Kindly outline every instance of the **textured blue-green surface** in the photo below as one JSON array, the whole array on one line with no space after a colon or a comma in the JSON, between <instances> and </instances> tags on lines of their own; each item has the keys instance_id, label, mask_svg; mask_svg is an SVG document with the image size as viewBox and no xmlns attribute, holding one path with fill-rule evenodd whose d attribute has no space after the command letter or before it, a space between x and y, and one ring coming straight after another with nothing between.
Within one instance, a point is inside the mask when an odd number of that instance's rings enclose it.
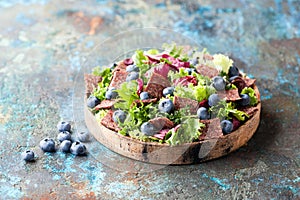
<instances>
[{"instance_id":1,"label":"textured blue-green surface","mask_svg":"<svg viewBox=\"0 0 300 200\"><path fill-rule=\"evenodd\" d=\"M300 122L300 4L298 0L234 0L229 3L221 0L193 1L170 0L142 1L113 1L97 0L93 1L23 0L2 0L0 4L0 164L0 199L200 199L300 199L300 193ZM78 119L77 108L72 105L73 97L80 93L76 87L83 64L96 46L117 33L142 27L157 27L170 29L190 38L213 53L222 52L231 55L241 69L256 78L262 97L262 110L260 127L248 145L223 158L197 165L160 167L159 169L141 173L128 170L132 167L142 167L111 152L93 140L86 145L90 148L90 154L86 157L77 157L59 152L51 154L41 152L37 144L44 137L57 137L56 125L59 120L75 121L73 132L85 130L84 118ZM20 157L21 152L28 148L34 150L37 156L36 162L30 163L23 162Z\"/></svg>"}]
</instances>

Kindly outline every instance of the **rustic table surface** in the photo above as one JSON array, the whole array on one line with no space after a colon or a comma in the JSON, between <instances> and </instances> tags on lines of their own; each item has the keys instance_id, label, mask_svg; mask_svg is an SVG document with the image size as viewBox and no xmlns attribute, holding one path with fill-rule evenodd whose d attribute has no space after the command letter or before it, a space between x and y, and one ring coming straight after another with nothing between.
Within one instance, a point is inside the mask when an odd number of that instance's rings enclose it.
<instances>
[{"instance_id":1,"label":"rustic table surface","mask_svg":"<svg viewBox=\"0 0 300 200\"><path fill-rule=\"evenodd\" d=\"M129 0L88 0L84 1L66 0L0 0L0 171L0 199L300 199L300 151L300 4L298 0L233 0L229 2L220 0L194 1L172 0ZM77 100L83 92L82 88L84 65L99 44L106 44L105 41L113 41L113 36L122 31L134 30L137 34L144 27L157 27L170 29L170 36L174 31L192 39L212 53L219 52L230 54L241 69L256 78L262 97L261 123L258 130L247 145L225 157L201 164L182 166L155 166L144 164L119 156L104 147L92 138L88 144L89 154L85 157L77 157L59 152L53 153L43 153L38 146L40 140L46 137L57 138L56 124L61 120L72 121L74 137L79 131L86 131L81 105ZM36 155L36 162L26 163L21 158L21 152L27 149L33 150ZM114 52L118 45L107 49L107 53Z\"/></svg>"}]
</instances>

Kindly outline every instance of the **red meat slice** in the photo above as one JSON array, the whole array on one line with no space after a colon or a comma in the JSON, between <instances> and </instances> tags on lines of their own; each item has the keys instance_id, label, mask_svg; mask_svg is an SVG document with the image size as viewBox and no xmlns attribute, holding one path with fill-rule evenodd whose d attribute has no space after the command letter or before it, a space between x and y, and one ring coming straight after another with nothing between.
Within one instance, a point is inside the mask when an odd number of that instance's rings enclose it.
<instances>
[{"instance_id":1,"label":"red meat slice","mask_svg":"<svg viewBox=\"0 0 300 200\"><path fill-rule=\"evenodd\" d=\"M101 76L97 76L90 74L84 74L85 86L85 90L88 97L98 85L98 83L102 81L102 77Z\"/></svg>"},{"instance_id":2,"label":"red meat slice","mask_svg":"<svg viewBox=\"0 0 300 200\"><path fill-rule=\"evenodd\" d=\"M176 110L180 110L178 109L189 107L190 113L191 114L196 114L197 111L199 107L199 105L198 101L190 99L191 98L186 98L175 96L174 99L174 105Z\"/></svg>"},{"instance_id":3,"label":"red meat slice","mask_svg":"<svg viewBox=\"0 0 300 200\"><path fill-rule=\"evenodd\" d=\"M226 101L231 101L229 102L234 101L242 99L241 98L239 94L239 93L238 89L229 89L231 90L227 90L223 92L219 92L218 94L223 98L225 98Z\"/></svg>"},{"instance_id":4,"label":"red meat slice","mask_svg":"<svg viewBox=\"0 0 300 200\"><path fill-rule=\"evenodd\" d=\"M120 85L127 80L126 79L126 78L128 74L129 73L124 70L120 70L118 71L114 71L113 76L113 77L109 86L110 87L115 87L116 89L120 88Z\"/></svg>"},{"instance_id":5,"label":"red meat slice","mask_svg":"<svg viewBox=\"0 0 300 200\"><path fill-rule=\"evenodd\" d=\"M246 87L252 87L256 81L256 79L246 78L243 79L246 85Z\"/></svg>"},{"instance_id":6,"label":"red meat slice","mask_svg":"<svg viewBox=\"0 0 300 200\"><path fill-rule=\"evenodd\" d=\"M126 69L127 65L125 64L123 63L125 62L122 62L118 63L118 65L114 68L113 72L118 71L126 71Z\"/></svg>"},{"instance_id":7,"label":"red meat slice","mask_svg":"<svg viewBox=\"0 0 300 200\"><path fill-rule=\"evenodd\" d=\"M165 117L159 117L149 120L149 123L153 124L156 129L157 127L157 130L168 129L172 128L174 125L174 123L172 121Z\"/></svg>"},{"instance_id":8,"label":"red meat slice","mask_svg":"<svg viewBox=\"0 0 300 200\"><path fill-rule=\"evenodd\" d=\"M144 91L148 92L151 97L160 99L163 95L162 94L163 89L167 87L171 86L169 80L157 73L153 72L148 82Z\"/></svg>"},{"instance_id":9,"label":"red meat slice","mask_svg":"<svg viewBox=\"0 0 300 200\"><path fill-rule=\"evenodd\" d=\"M205 120L201 120L200 122L205 124L205 128L201 130L202 133L199 138L201 140L214 139L221 138L219 137L223 136L222 129L220 123L220 119L218 118L213 118L215 119Z\"/></svg>"},{"instance_id":10,"label":"red meat slice","mask_svg":"<svg viewBox=\"0 0 300 200\"><path fill-rule=\"evenodd\" d=\"M112 107L116 101L117 100L102 100L100 104L99 104L93 109L96 110L104 109L108 109L112 108Z\"/></svg>"},{"instance_id":11,"label":"red meat slice","mask_svg":"<svg viewBox=\"0 0 300 200\"><path fill-rule=\"evenodd\" d=\"M206 76L210 78L212 78L219 75L219 73L217 69L207 66L202 64L203 65L200 65L196 67L196 71L200 74L204 76Z\"/></svg>"},{"instance_id":12,"label":"red meat slice","mask_svg":"<svg viewBox=\"0 0 300 200\"><path fill-rule=\"evenodd\" d=\"M111 110L109 110L107 114L102 119L100 123L107 128L108 128L116 132L120 131L121 130L118 126L113 120L112 115L113 115L113 111Z\"/></svg>"},{"instance_id":13,"label":"red meat slice","mask_svg":"<svg viewBox=\"0 0 300 200\"><path fill-rule=\"evenodd\" d=\"M258 108L256 107L244 107L240 109L242 111L246 113L246 115L247 113L249 117L252 117L258 110Z\"/></svg>"}]
</instances>

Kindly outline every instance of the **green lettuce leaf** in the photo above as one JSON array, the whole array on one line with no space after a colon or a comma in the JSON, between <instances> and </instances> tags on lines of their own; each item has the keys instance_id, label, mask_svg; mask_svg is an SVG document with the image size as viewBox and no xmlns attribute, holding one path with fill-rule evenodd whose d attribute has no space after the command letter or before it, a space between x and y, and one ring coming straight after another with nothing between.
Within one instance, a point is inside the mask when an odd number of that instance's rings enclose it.
<instances>
[{"instance_id":1,"label":"green lettuce leaf","mask_svg":"<svg viewBox=\"0 0 300 200\"><path fill-rule=\"evenodd\" d=\"M213 60L214 66L220 71L222 71L226 73L227 75L229 70L229 69L233 64L233 59L232 61L229 57L222 54L217 54L213 55L214 59Z\"/></svg>"},{"instance_id":2,"label":"green lettuce leaf","mask_svg":"<svg viewBox=\"0 0 300 200\"><path fill-rule=\"evenodd\" d=\"M255 97L255 93L254 89L251 88L251 87L248 87L244 88L241 92L241 94L248 94L250 98L250 106L255 106L258 102L258 100L256 96Z\"/></svg>"},{"instance_id":3,"label":"green lettuce leaf","mask_svg":"<svg viewBox=\"0 0 300 200\"><path fill-rule=\"evenodd\" d=\"M105 99L105 94L107 89L109 85L113 75L110 69L108 68L104 68L102 71L100 67L95 67L93 70L92 74L97 76L101 76L102 78L102 80L99 84L98 82L98 87L93 91L92 95L96 97L101 101Z\"/></svg>"},{"instance_id":4,"label":"green lettuce leaf","mask_svg":"<svg viewBox=\"0 0 300 200\"><path fill-rule=\"evenodd\" d=\"M120 88L116 90L118 94L120 101L116 102L114 105L115 108L118 108L124 110L129 110L131 106L135 100L139 99L139 97L137 93L137 85L138 85L136 81L131 81L129 82L125 82L121 84Z\"/></svg>"},{"instance_id":5,"label":"green lettuce leaf","mask_svg":"<svg viewBox=\"0 0 300 200\"><path fill-rule=\"evenodd\" d=\"M165 141L172 146L179 145L185 143L189 143L198 140L198 139L201 134L202 133L198 130L202 127L205 126L205 125L199 122L199 119L192 118L188 118L181 124L180 129L179 127L177 131L174 131L174 129L171 129L166 135L168 139Z\"/></svg>"},{"instance_id":6,"label":"green lettuce leaf","mask_svg":"<svg viewBox=\"0 0 300 200\"><path fill-rule=\"evenodd\" d=\"M216 106L213 106L209 109L213 116L215 116L221 119L230 119L232 118L231 115L235 117L240 121L244 121L247 118L249 118L248 114L242 111L236 109L232 103L233 102L228 102L228 104L225 100L221 100Z\"/></svg>"},{"instance_id":7,"label":"green lettuce leaf","mask_svg":"<svg viewBox=\"0 0 300 200\"><path fill-rule=\"evenodd\" d=\"M162 46L162 47L165 51L169 53L169 55L170 55L175 58L179 58L181 60L185 62L189 60L189 58L185 52L184 51L184 47L182 46L176 45L176 43L172 42L174 43L168 44L164 43Z\"/></svg>"}]
</instances>

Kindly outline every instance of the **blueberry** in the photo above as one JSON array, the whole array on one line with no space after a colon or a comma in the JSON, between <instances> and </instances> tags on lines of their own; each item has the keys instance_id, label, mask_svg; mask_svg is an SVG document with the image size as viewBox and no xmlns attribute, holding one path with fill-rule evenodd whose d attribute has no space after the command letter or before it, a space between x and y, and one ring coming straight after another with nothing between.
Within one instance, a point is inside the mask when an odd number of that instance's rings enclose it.
<instances>
[{"instance_id":1,"label":"blueberry","mask_svg":"<svg viewBox=\"0 0 300 200\"><path fill-rule=\"evenodd\" d=\"M116 88L112 87L110 88L106 91L105 98L109 100L111 99L115 99L118 95L117 91L116 93Z\"/></svg>"},{"instance_id":2,"label":"blueberry","mask_svg":"<svg viewBox=\"0 0 300 200\"><path fill-rule=\"evenodd\" d=\"M233 127L233 123L231 121L227 120L223 120L222 122L221 120L221 126L223 134L225 134L225 135L230 133L231 131L232 133Z\"/></svg>"},{"instance_id":3,"label":"blueberry","mask_svg":"<svg viewBox=\"0 0 300 200\"><path fill-rule=\"evenodd\" d=\"M211 94L208 99L208 104L209 106L213 106L217 105L220 101L221 100L218 94Z\"/></svg>"},{"instance_id":4,"label":"blueberry","mask_svg":"<svg viewBox=\"0 0 300 200\"><path fill-rule=\"evenodd\" d=\"M174 104L173 104L172 100L168 99L165 99L161 101L160 102L158 106L159 110L162 112L169 113L173 112L174 108Z\"/></svg>"},{"instance_id":5,"label":"blueberry","mask_svg":"<svg viewBox=\"0 0 300 200\"><path fill-rule=\"evenodd\" d=\"M167 87L163 89L163 96L166 97L168 95L173 96L174 91L174 87Z\"/></svg>"},{"instance_id":6,"label":"blueberry","mask_svg":"<svg viewBox=\"0 0 300 200\"><path fill-rule=\"evenodd\" d=\"M89 108L93 108L98 105L101 101L96 97L94 96L90 96L87 100L87 105Z\"/></svg>"},{"instance_id":7,"label":"blueberry","mask_svg":"<svg viewBox=\"0 0 300 200\"><path fill-rule=\"evenodd\" d=\"M196 66L199 62L197 58L194 58L189 61L191 65Z\"/></svg>"},{"instance_id":8,"label":"blueberry","mask_svg":"<svg viewBox=\"0 0 300 200\"><path fill-rule=\"evenodd\" d=\"M242 99L238 101L238 104L242 106L246 106L250 104L250 98L248 94L241 94L240 96Z\"/></svg>"},{"instance_id":9,"label":"blueberry","mask_svg":"<svg viewBox=\"0 0 300 200\"><path fill-rule=\"evenodd\" d=\"M61 142L65 140L71 140L71 133L67 131L62 131L64 132L60 132L58 135L57 139Z\"/></svg>"},{"instance_id":10,"label":"blueberry","mask_svg":"<svg viewBox=\"0 0 300 200\"><path fill-rule=\"evenodd\" d=\"M87 151L86 146L80 142L78 141L77 141L73 143L72 144L70 148L70 152L75 155L82 156L82 155L86 155Z\"/></svg>"},{"instance_id":11,"label":"blueberry","mask_svg":"<svg viewBox=\"0 0 300 200\"><path fill-rule=\"evenodd\" d=\"M239 76L239 69L235 66L231 66L229 69L228 76L231 77L235 76Z\"/></svg>"},{"instance_id":12,"label":"blueberry","mask_svg":"<svg viewBox=\"0 0 300 200\"><path fill-rule=\"evenodd\" d=\"M133 72L135 71L131 72L127 75L126 79L126 83L127 82L138 79L139 77L139 73L137 72Z\"/></svg>"},{"instance_id":13,"label":"blueberry","mask_svg":"<svg viewBox=\"0 0 300 200\"><path fill-rule=\"evenodd\" d=\"M126 68L126 71L129 72L134 72L132 71L136 72L139 72L139 67L138 67L134 64L130 65L129 64Z\"/></svg>"},{"instance_id":14,"label":"blueberry","mask_svg":"<svg viewBox=\"0 0 300 200\"><path fill-rule=\"evenodd\" d=\"M77 134L77 137L80 142L85 142L89 141L90 137L90 134L87 132L81 132Z\"/></svg>"},{"instance_id":15,"label":"blueberry","mask_svg":"<svg viewBox=\"0 0 300 200\"><path fill-rule=\"evenodd\" d=\"M55 150L55 143L53 139L46 138L42 140L41 140L39 144L40 148L45 152L54 152Z\"/></svg>"},{"instance_id":16,"label":"blueberry","mask_svg":"<svg viewBox=\"0 0 300 200\"><path fill-rule=\"evenodd\" d=\"M220 76L215 76L213 79L213 87L218 91L226 90L225 89L226 84L224 79Z\"/></svg>"},{"instance_id":17,"label":"blueberry","mask_svg":"<svg viewBox=\"0 0 300 200\"><path fill-rule=\"evenodd\" d=\"M66 122L62 121L58 123L57 126L58 131L63 132L63 131L67 131L70 132L71 130L71 126L69 122Z\"/></svg>"},{"instance_id":18,"label":"blueberry","mask_svg":"<svg viewBox=\"0 0 300 200\"><path fill-rule=\"evenodd\" d=\"M61 151L66 153L69 152L70 152L70 148L72 143L70 140L66 140L62 141L62 143L60 145L60 149Z\"/></svg>"},{"instance_id":19,"label":"blueberry","mask_svg":"<svg viewBox=\"0 0 300 200\"><path fill-rule=\"evenodd\" d=\"M113 121L116 123L124 123L124 122L126 118L126 113L124 111L120 110L116 110L115 112L114 110L113 117Z\"/></svg>"},{"instance_id":20,"label":"blueberry","mask_svg":"<svg viewBox=\"0 0 300 200\"><path fill-rule=\"evenodd\" d=\"M141 127L141 132L146 135L148 136L152 136L158 132L159 130L156 129L154 125L148 122L146 122L142 124Z\"/></svg>"},{"instance_id":21,"label":"blueberry","mask_svg":"<svg viewBox=\"0 0 300 200\"><path fill-rule=\"evenodd\" d=\"M23 160L27 161L31 162L29 161L34 161L34 156L35 156L34 152L30 150L25 150L27 151L22 152L21 156Z\"/></svg>"},{"instance_id":22,"label":"blueberry","mask_svg":"<svg viewBox=\"0 0 300 200\"><path fill-rule=\"evenodd\" d=\"M183 71L188 72L188 75L190 75L196 70L193 68L185 68L185 70Z\"/></svg>"},{"instance_id":23,"label":"blueberry","mask_svg":"<svg viewBox=\"0 0 300 200\"><path fill-rule=\"evenodd\" d=\"M207 109L204 107L200 107L197 111L197 115L199 119L204 120L209 119L209 115Z\"/></svg>"},{"instance_id":24,"label":"blueberry","mask_svg":"<svg viewBox=\"0 0 300 200\"><path fill-rule=\"evenodd\" d=\"M149 93L147 92L142 92L140 95L140 99L143 100L149 99L150 97L149 98Z\"/></svg>"}]
</instances>

